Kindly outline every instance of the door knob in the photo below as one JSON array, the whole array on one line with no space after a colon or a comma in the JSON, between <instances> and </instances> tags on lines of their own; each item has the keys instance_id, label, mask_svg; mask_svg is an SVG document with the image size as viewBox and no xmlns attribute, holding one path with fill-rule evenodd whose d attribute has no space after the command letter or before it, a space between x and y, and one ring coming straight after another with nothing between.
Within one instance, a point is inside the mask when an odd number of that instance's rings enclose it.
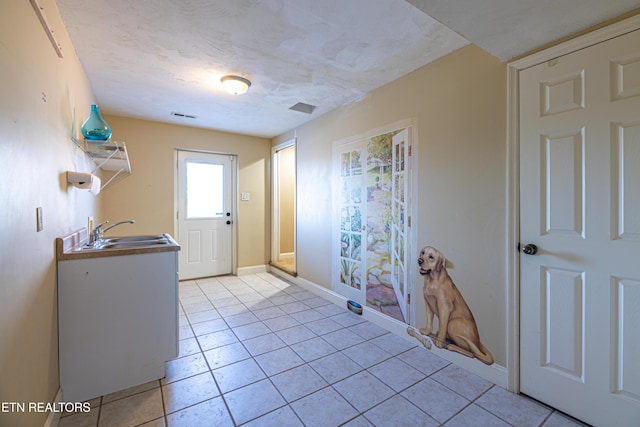
<instances>
[{"instance_id":1,"label":"door knob","mask_svg":"<svg viewBox=\"0 0 640 427\"><path fill-rule=\"evenodd\" d=\"M527 255L534 255L538 253L538 247L534 244L527 244L522 248L522 252Z\"/></svg>"}]
</instances>

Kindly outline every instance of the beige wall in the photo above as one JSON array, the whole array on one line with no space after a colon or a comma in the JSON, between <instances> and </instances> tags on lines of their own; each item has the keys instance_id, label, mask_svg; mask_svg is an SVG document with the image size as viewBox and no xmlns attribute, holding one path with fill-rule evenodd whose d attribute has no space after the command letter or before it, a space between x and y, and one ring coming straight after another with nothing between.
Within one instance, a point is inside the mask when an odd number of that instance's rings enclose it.
<instances>
[{"instance_id":1,"label":"beige wall","mask_svg":"<svg viewBox=\"0 0 640 427\"><path fill-rule=\"evenodd\" d=\"M239 164L238 191L250 193L250 201L239 201L238 223L238 268L267 264L269 260L270 222L269 206L270 194L268 169L271 150L269 140L260 138L141 120L107 115L102 115L113 130L112 139L125 142L130 159L132 174L123 178L118 178L100 194L103 204L97 221L109 220L111 223L130 218L137 220L134 225L123 225L109 233L116 235L159 233L167 232L174 235L174 203L175 155L176 149L190 149L233 154L237 155Z\"/></svg>"},{"instance_id":2,"label":"beige wall","mask_svg":"<svg viewBox=\"0 0 640 427\"><path fill-rule=\"evenodd\" d=\"M99 199L84 191L67 186L64 173L68 171L89 171L91 166L82 153L77 151L70 140L70 135L88 115L94 98L86 77L71 45L53 0L41 0L40 4L45 8L48 20L64 50L64 59L58 58L29 1L0 1L0 132L0 155L2 159L0 194L0 240L2 244L0 263L0 402L53 402L59 386L58 369L56 270L54 247L54 239L86 225L86 218L97 211ZM47 415L42 413L0 413L0 426L43 426ZM43 207L44 230L36 232L36 207Z\"/></svg>"},{"instance_id":3,"label":"beige wall","mask_svg":"<svg viewBox=\"0 0 640 427\"><path fill-rule=\"evenodd\" d=\"M295 149L293 146L283 149L278 152L279 180L280 185L279 196L280 205L279 209L280 219L280 254L288 254L294 252L294 222L295 170Z\"/></svg>"},{"instance_id":4,"label":"beige wall","mask_svg":"<svg viewBox=\"0 0 640 427\"><path fill-rule=\"evenodd\" d=\"M422 247L429 244L441 250L456 267L448 271L462 292L476 319L482 340L501 366L506 364L506 197L506 65L474 46L468 46L372 92L362 101L326 114L296 129L297 141L297 270L301 277L326 287L331 288L331 221L331 204L332 148L334 142L406 119L413 119L417 130L418 182L414 201L418 207L418 217L412 220L417 230L417 241L412 242L413 255ZM423 327L426 319L420 281L414 270L415 299L417 306L416 326ZM273 139L274 145L292 138L291 132Z\"/></svg>"},{"instance_id":5,"label":"beige wall","mask_svg":"<svg viewBox=\"0 0 640 427\"><path fill-rule=\"evenodd\" d=\"M263 265L269 260L269 140L110 116L106 116L117 140L126 140L134 173L93 198L87 191L66 187L65 170L87 171L92 167L68 139L87 115L94 97L52 0L40 0L66 55L58 59L29 2L0 2L0 134L0 153L5 161L2 169L0 234L4 247L0 261L0 401L27 402L52 401L59 386L57 370L57 339L54 238L86 225L87 216L116 221L134 216L137 224L120 230L125 234L173 231L173 152L177 147L239 154L239 192L250 192L251 200L239 203L239 266ZM418 134L419 176L417 234L414 250L428 243L440 248L456 266L450 271L477 319L482 339L502 366L505 361L505 113L506 66L472 45L416 71L369 94L363 101L331 112L297 129L298 184L298 270L302 277L330 288L331 248L331 201L332 142L401 120L414 117ZM2 414L2 423L14 426L42 426L46 414ZM44 231L35 231L35 209L40 205L44 211ZM291 133L274 139L274 144L291 138ZM425 321L419 309L417 323Z\"/></svg>"}]
</instances>

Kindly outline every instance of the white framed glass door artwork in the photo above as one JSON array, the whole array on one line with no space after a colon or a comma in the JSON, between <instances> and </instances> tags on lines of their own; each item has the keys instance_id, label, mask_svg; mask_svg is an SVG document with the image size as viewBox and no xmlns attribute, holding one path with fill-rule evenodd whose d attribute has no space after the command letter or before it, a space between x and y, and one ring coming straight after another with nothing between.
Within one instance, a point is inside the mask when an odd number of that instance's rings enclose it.
<instances>
[{"instance_id":1,"label":"white framed glass door artwork","mask_svg":"<svg viewBox=\"0 0 640 427\"><path fill-rule=\"evenodd\" d=\"M409 322L409 295L407 265L409 238L409 224L407 220L410 207L409 187L410 173L410 128L406 127L347 142L334 144L334 187L333 258L332 287L336 292L369 308L404 322Z\"/></svg>"}]
</instances>

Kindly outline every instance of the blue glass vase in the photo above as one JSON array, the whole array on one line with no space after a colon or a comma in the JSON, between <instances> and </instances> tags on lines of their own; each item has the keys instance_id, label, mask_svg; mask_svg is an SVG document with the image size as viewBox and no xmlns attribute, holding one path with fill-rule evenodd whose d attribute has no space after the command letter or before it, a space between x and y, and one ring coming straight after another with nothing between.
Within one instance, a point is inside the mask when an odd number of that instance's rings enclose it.
<instances>
[{"instance_id":1,"label":"blue glass vase","mask_svg":"<svg viewBox=\"0 0 640 427\"><path fill-rule=\"evenodd\" d=\"M93 104L91 107L91 113L81 126L81 132L86 140L93 142L107 141L111 137L112 133L111 129L102 117L97 105Z\"/></svg>"}]
</instances>

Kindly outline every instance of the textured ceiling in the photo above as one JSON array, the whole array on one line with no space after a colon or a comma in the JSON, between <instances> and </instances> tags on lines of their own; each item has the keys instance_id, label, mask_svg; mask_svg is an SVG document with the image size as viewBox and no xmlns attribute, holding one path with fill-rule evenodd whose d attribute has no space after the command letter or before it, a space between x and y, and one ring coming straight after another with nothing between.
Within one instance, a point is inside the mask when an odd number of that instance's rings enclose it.
<instances>
[{"instance_id":1,"label":"textured ceiling","mask_svg":"<svg viewBox=\"0 0 640 427\"><path fill-rule=\"evenodd\" d=\"M501 60L508 60L560 39L619 16L640 7L640 0L406 0L442 23Z\"/></svg>"},{"instance_id":2,"label":"textured ceiling","mask_svg":"<svg viewBox=\"0 0 640 427\"><path fill-rule=\"evenodd\" d=\"M57 4L78 55L91 83L101 110L106 113L266 137L278 135L333 109L362 99L368 92L466 45L468 39L497 57L504 60L639 6L638 0L427 0L62 0L57 0ZM251 80L252 86L244 96L232 96L223 91L219 79L225 74L236 74ZM289 110L298 101L316 106L312 114ZM194 116L190 118L172 116L173 112Z\"/></svg>"},{"instance_id":3,"label":"textured ceiling","mask_svg":"<svg viewBox=\"0 0 640 427\"><path fill-rule=\"evenodd\" d=\"M58 6L79 57L85 69L102 110L109 113L269 137L277 135L340 106L357 101L368 92L468 43L461 37L402 0L273 0L58 0ZM226 74L237 74L251 80L252 86L244 96L232 96L223 91L219 79ZM288 109L300 101L317 107L311 115ZM196 119L171 117L171 112L195 115Z\"/></svg>"}]
</instances>

